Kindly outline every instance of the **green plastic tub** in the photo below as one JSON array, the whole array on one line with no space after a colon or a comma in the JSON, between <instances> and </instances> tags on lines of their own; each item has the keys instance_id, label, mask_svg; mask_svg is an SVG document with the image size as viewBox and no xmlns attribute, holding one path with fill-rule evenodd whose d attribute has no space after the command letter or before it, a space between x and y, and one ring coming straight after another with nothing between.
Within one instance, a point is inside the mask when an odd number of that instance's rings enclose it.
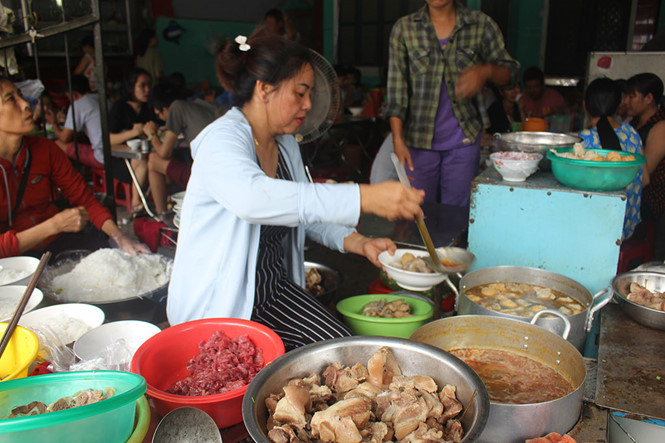
<instances>
[{"instance_id":1,"label":"green plastic tub","mask_svg":"<svg viewBox=\"0 0 665 443\"><path fill-rule=\"evenodd\" d=\"M408 338L418 328L430 320L433 314L433 301L423 298L392 294L371 294L354 296L342 300L336 304L337 311L343 316L344 321L355 335L372 335ZM360 313L369 302L385 299L389 302L398 299L404 299L411 307L411 317L397 318L385 318L365 316Z\"/></svg>"},{"instance_id":2,"label":"green plastic tub","mask_svg":"<svg viewBox=\"0 0 665 443\"><path fill-rule=\"evenodd\" d=\"M114 371L83 371L42 375L7 381L0 383L0 442L36 442L126 442L132 433L135 421L136 402L146 391L146 383L142 376L130 373ZM15 407L35 401L41 401L47 405L61 398L89 388L100 389L112 386L116 391L113 397L96 403L75 408L33 416L8 419L4 419Z\"/></svg>"},{"instance_id":3,"label":"green plastic tub","mask_svg":"<svg viewBox=\"0 0 665 443\"><path fill-rule=\"evenodd\" d=\"M559 157L549 150L546 157L551 161L553 174L558 181L565 185L574 189L593 191L615 191L623 189L635 179L642 165L646 163L646 158L639 154L632 154L622 151L615 151L623 156L632 155L637 159L633 161L624 161L616 162L600 161L578 160ZM605 157L611 150L587 149ZM573 148L560 148L555 150L562 153L573 152Z\"/></svg>"}]
</instances>

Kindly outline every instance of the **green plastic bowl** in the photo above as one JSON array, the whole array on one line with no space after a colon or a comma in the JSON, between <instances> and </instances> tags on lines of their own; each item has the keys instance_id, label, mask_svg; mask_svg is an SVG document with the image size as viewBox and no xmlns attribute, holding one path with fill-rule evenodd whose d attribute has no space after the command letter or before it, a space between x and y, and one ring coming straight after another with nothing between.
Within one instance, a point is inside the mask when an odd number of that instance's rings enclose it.
<instances>
[{"instance_id":1,"label":"green plastic bowl","mask_svg":"<svg viewBox=\"0 0 665 443\"><path fill-rule=\"evenodd\" d=\"M336 306L337 310L343 317L344 321L355 335L374 335L407 338L418 328L430 320L433 314L433 303L429 300L403 295L381 294L368 294L349 297L338 302ZM362 309L369 303L383 299L390 301L404 299L411 307L412 317L396 318L384 318L361 315Z\"/></svg>"},{"instance_id":2,"label":"green plastic bowl","mask_svg":"<svg viewBox=\"0 0 665 443\"><path fill-rule=\"evenodd\" d=\"M646 163L646 158L639 154L631 154L627 152L598 149L587 149L605 157L610 152L618 152L621 156L633 155L637 160L616 162L581 160L571 159L559 157L549 150L546 157L551 161L553 174L558 181L565 185L574 189L593 191L615 191L623 189L635 179L642 165ZM573 148L560 148L555 150L561 153L572 152Z\"/></svg>"},{"instance_id":3,"label":"green plastic bowl","mask_svg":"<svg viewBox=\"0 0 665 443\"><path fill-rule=\"evenodd\" d=\"M34 401L41 401L47 405L58 399L88 388L98 389L113 387L116 391L113 397L92 404L65 410L32 416L9 419L0 419L0 442L71 441L100 442L126 442L134 430L136 402L146 391L146 383L142 376L130 373L114 371L83 371L42 375L7 381L0 383L0 417L7 417L13 408Z\"/></svg>"}]
</instances>

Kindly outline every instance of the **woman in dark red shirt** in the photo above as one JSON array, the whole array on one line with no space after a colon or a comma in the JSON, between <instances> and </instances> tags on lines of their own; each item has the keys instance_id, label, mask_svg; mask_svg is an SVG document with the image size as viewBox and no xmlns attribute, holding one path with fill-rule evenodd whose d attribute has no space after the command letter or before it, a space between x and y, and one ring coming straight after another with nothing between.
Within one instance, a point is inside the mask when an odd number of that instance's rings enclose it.
<instances>
[{"instance_id":1,"label":"woman in dark red shirt","mask_svg":"<svg viewBox=\"0 0 665 443\"><path fill-rule=\"evenodd\" d=\"M113 239L124 250L130 253L149 252L146 246L136 243L124 236L113 220L109 211L94 196L79 173L75 171L66 155L54 142L42 137L26 135L35 128L29 103L22 98L19 91L9 79L0 77L0 257L20 255L31 250L51 249L52 243L64 233L79 233L89 221L97 228ZM73 207L60 211L52 201L53 191L57 188Z\"/></svg>"}]
</instances>

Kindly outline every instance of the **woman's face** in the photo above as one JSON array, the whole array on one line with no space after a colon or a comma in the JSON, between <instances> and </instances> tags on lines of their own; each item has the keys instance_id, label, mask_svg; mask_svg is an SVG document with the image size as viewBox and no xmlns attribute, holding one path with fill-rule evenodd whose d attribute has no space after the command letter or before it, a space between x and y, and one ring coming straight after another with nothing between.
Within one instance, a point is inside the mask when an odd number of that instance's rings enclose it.
<instances>
[{"instance_id":1,"label":"woman's face","mask_svg":"<svg viewBox=\"0 0 665 443\"><path fill-rule=\"evenodd\" d=\"M511 102L515 102L517 100L517 96L521 93L521 89L519 85L511 89L501 90L500 91L504 98Z\"/></svg>"},{"instance_id":2,"label":"woman's face","mask_svg":"<svg viewBox=\"0 0 665 443\"><path fill-rule=\"evenodd\" d=\"M628 94L627 100L628 114L632 116L637 116L643 113L648 107L651 104L652 100L650 100L652 96L650 94L644 95L638 91L633 91Z\"/></svg>"},{"instance_id":3,"label":"woman's face","mask_svg":"<svg viewBox=\"0 0 665 443\"><path fill-rule=\"evenodd\" d=\"M307 113L312 108L311 95L314 85L314 73L311 65L307 64L293 78L285 80L279 87L269 94L268 104L271 128L277 133L282 134L294 134L303 123Z\"/></svg>"},{"instance_id":4,"label":"woman's face","mask_svg":"<svg viewBox=\"0 0 665 443\"><path fill-rule=\"evenodd\" d=\"M31 132L34 128L33 114L29 104L26 100L22 98L20 91L10 81L0 81L0 132L23 135Z\"/></svg>"},{"instance_id":5,"label":"woman's face","mask_svg":"<svg viewBox=\"0 0 665 443\"><path fill-rule=\"evenodd\" d=\"M133 93L135 100L142 103L147 103L150 89L150 85L151 81L149 76L145 74L140 74L137 79L135 84Z\"/></svg>"}]
</instances>

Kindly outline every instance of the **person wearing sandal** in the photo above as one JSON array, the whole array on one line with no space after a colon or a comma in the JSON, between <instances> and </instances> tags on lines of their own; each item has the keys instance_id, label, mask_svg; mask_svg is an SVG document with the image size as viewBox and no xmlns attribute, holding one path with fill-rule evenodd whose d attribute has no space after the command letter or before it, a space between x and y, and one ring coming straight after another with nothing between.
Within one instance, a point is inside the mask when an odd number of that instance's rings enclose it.
<instances>
[{"instance_id":1,"label":"person wearing sandal","mask_svg":"<svg viewBox=\"0 0 665 443\"><path fill-rule=\"evenodd\" d=\"M95 239L83 233L88 222L108 236L123 250L133 255L142 252L149 252L146 246L135 242L123 235L113 220L110 212L95 197L80 174L75 171L65 153L52 141L42 137L26 135L34 130L34 122L29 103L22 96L9 78L0 77L0 176L0 257L23 255L37 255L46 250L56 253L62 250L80 248L91 249L108 246L108 239ZM60 211L52 201L52 191L57 187L69 202L71 207Z\"/></svg>"}]
</instances>

